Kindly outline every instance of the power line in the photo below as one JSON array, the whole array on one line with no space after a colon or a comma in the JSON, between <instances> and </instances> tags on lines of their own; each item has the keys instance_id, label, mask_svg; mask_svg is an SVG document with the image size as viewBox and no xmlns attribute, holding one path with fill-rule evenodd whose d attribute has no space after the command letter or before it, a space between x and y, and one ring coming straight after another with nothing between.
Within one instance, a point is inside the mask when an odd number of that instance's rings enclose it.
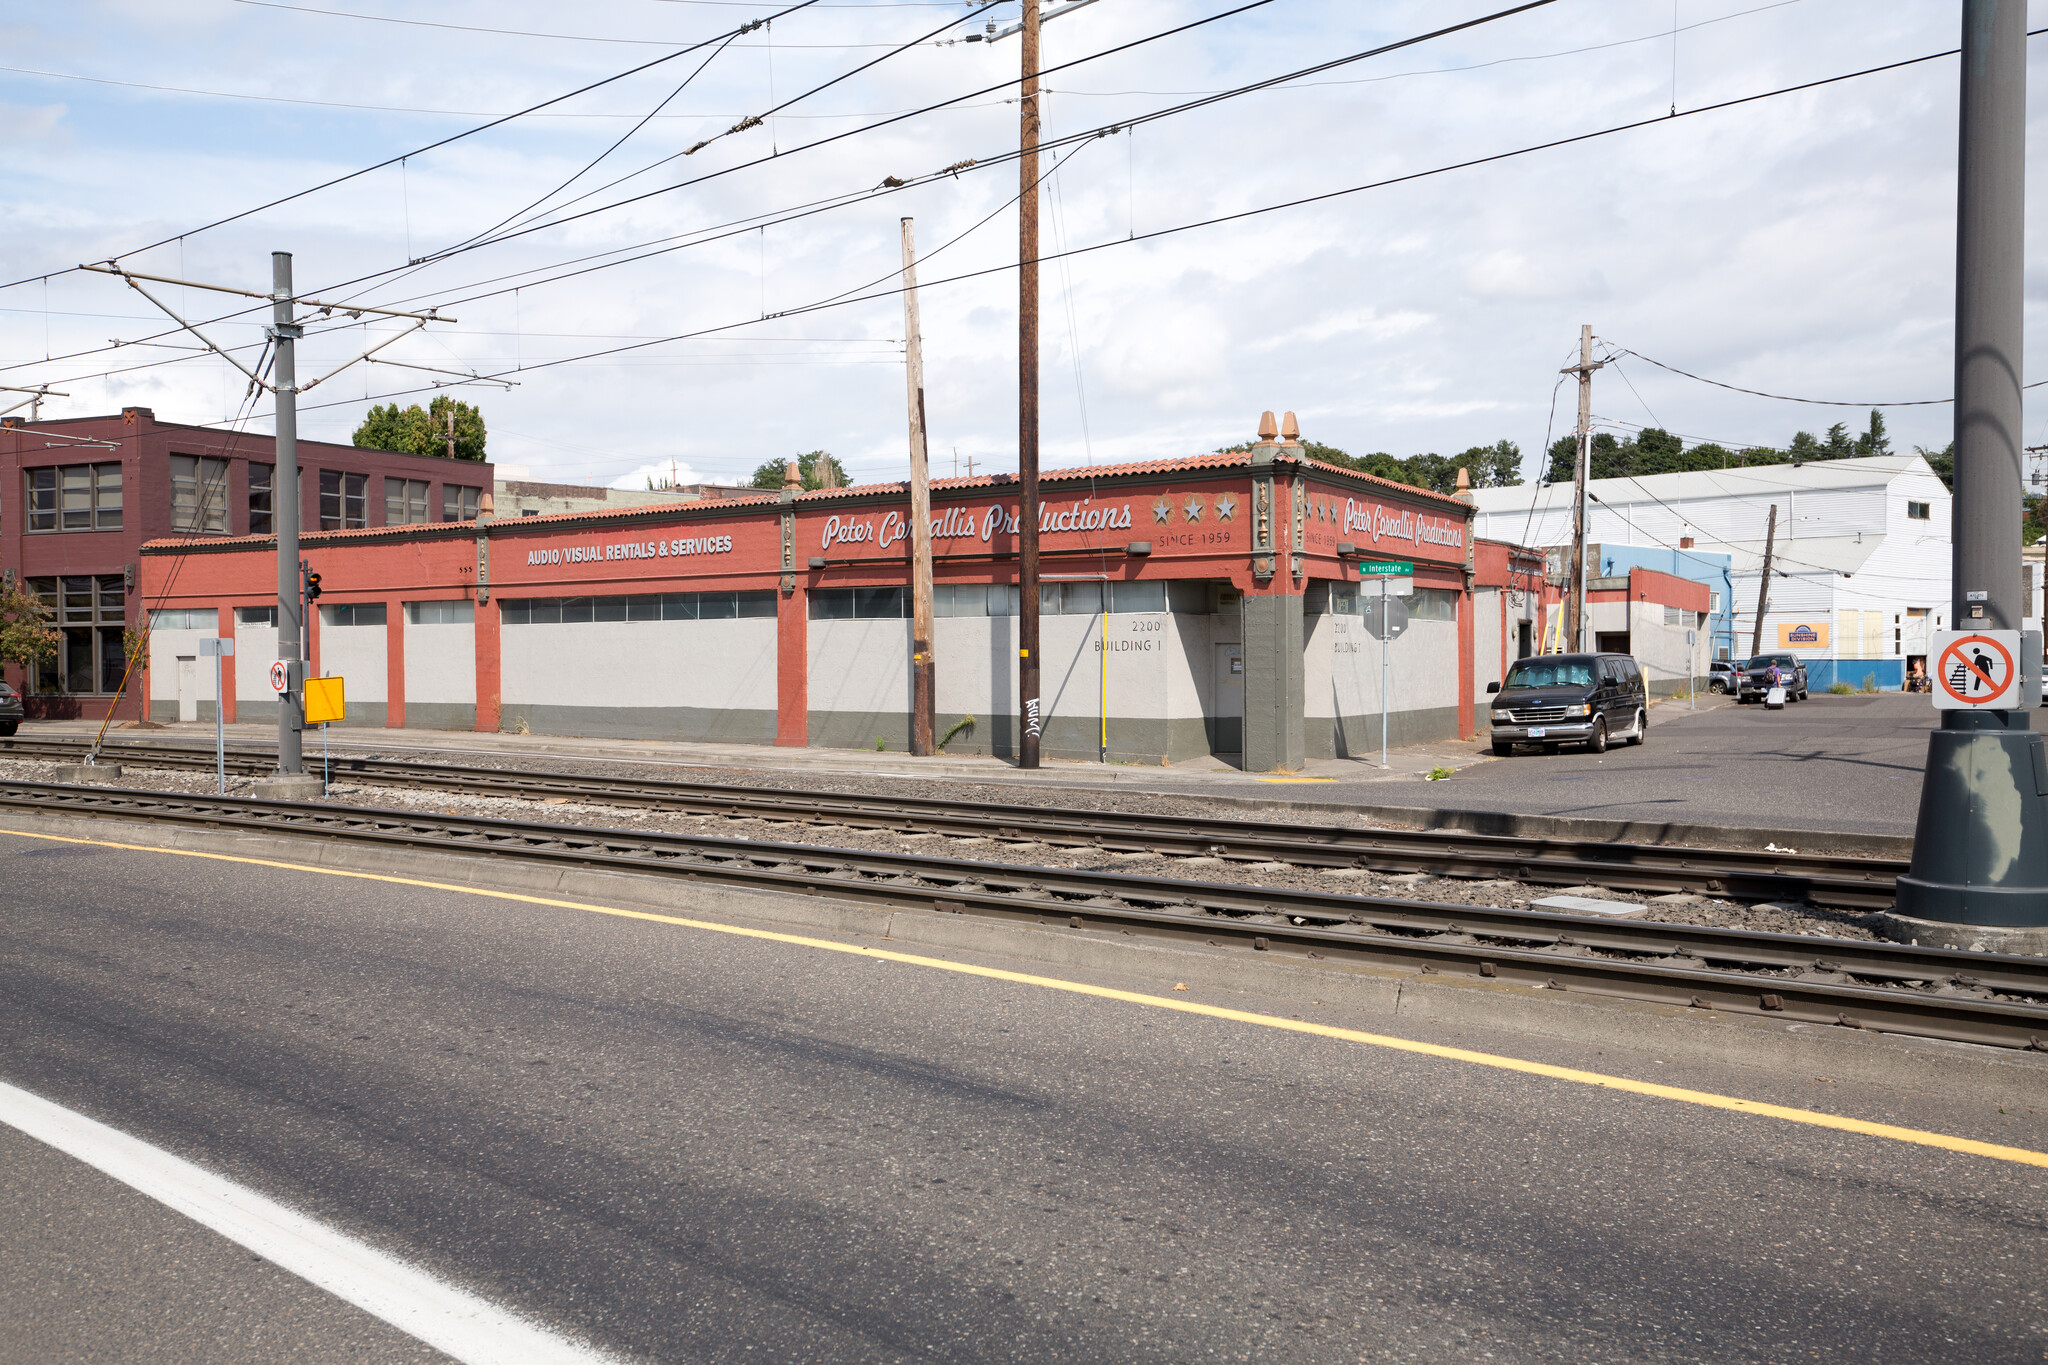
<instances>
[{"instance_id":1,"label":"power line","mask_svg":"<svg viewBox=\"0 0 2048 1365\"><path fill-rule=\"evenodd\" d=\"M1021 155L1021 151L1008 150L985 157L968 159L936 171L909 177L892 184L885 181L883 186L866 191L852 192L798 206L792 210L781 211L775 216L757 215L685 234L678 234L692 239L651 251L579 270L573 270L516 286L521 289L571 278L668 253L725 239L742 231L752 231L755 226L775 225L866 200L879 193L892 193L929 183L950 175L956 177L964 171L983 169L1013 161ZM1249 93L1294 79L1300 76L1352 63L1404 47L1415 45L1446 34L1488 23L1550 3L1552 0L1532 0L1534 1L1473 20L1419 35L1281 75L1263 79L1186 104L1152 112L1121 123L1106 125L1044 141L1040 145L1040 151L1051 150L1067 144L1079 145L1101 136L1126 130L1140 122L1150 122L1212 104L1234 96ZM579 214L555 219L462 248L464 251L508 240L553 226L558 226L607 209L633 203L657 193L666 193L664 189ZM632 247L617 248L561 263L565 265L577 265L627 251L635 251L641 248L676 241L675 237L653 239ZM724 174L777 159L769 156L702 177L697 181L686 181L667 189L680 189ZM884 123L878 123L792 149L792 153L882 127ZM533 274L535 270L522 270L476 283L482 284L496 283ZM471 294L463 296L464 302L491 297L494 294ZM915 112L924 112L945 107L945 103L940 103ZM664 163L658 162L633 174L641 174ZM630 175L610 183L616 185L634 177ZM457 253L451 252L436 259L447 259ZM349 281L349 285L374 277L359 277L359 281ZM1007 87L1008 82L1003 86L989 87L989 91ZM463 288L476 286L458 286L454 292L460 293ZM508 291L501 288L493 293L500 294ZM590 193L601 192L608 185ZM986 89L973 94L989 93ZM957 97L964 100L972 95ZM1096 57L1109 54L1099 52ZM890 118L885 123L898 121ZM672 156L663 161L675 160ZM1090 57L1080 61L1095 60ZM423 294L412 297L428 297Z\"/></svg>"},{"instance_id":2,"label":"power line","mask_svg":"<svg viewBox=\"0 0 2048 1365\"><path fill-rule=\"evenodd\" d=\"M107 258L111 261L149 251L186 237L197 235L338 185L472 136L698 51L723 39L730 39L751 25L743 25L667 55L653 59L526 108L315 185ZM780 18L817 4L820 0L798 0L772 17ZM47 274L28 277L0 286L7 289L32 280L49 278ZM48 274L69 273L71 267Z\"/></svg>"},{"instance_id":3,"label":"power line","mask_svg":"<svg viewBox=\"0 0 2048 1365\"><path fill-rule=\"evenodd\" d=\"M233 0L247 6L373 22L493 35L609 44L672 47L676 45L672 40L623 38L528 31L385 16L282 3L277 0ZM887 44L785 44L794 47L839 49L891 46Z\"/></svg>"},{"instance_id":4,"label":"power line","mask_svg":"<svg viewBox=\"0 0 2048 1365\"><path fill-rule=\"evenodd\" d=\"M1959 48L1934 53L1701 106L1672 115L1657 116L1384 179L1152 231L1147 233L1039 256L1040 261L1062 259L1235 222L1346 197L1656 125L1916 65L1957 54ZM844 297L738 321L526 366L527 371L589 360L740 328L773 318L789 318L813 312L896 296L901 289L885 289L870 293ZM1018 263L1006 263L921 283L922 287L961 282L1018 268ZM418 388L383 395L393 397L430 391Z\"/></svg>"}]
</instances>

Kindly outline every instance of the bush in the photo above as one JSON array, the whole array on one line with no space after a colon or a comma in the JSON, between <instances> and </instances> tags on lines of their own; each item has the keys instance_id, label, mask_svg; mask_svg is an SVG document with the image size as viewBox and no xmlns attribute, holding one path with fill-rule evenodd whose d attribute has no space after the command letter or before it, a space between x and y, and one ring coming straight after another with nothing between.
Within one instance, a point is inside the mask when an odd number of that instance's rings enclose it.
<instances>
[{"instance_id":1,"label":"bush","mask_svg":"<svg viewBox=\"0 0 2048 1365\"><path fill-rule=\"evenodd\" d=\"M1876 694L1879 690L1876 677L1874 673L1866 673L1862 683L1861 691L1866 694Z\"/></svg>"},{"instance_id":2,"label":"bush","mask_svg":"<svg viewBox=\"0 0 2048 1365\"><path fill-rule=\"evenodd\" d=\"M1839 695L1852 695L1856 689L1846 682L1838 681L1829 686L1827 690L1830 694Z\"/></svg>"}]
</instances>

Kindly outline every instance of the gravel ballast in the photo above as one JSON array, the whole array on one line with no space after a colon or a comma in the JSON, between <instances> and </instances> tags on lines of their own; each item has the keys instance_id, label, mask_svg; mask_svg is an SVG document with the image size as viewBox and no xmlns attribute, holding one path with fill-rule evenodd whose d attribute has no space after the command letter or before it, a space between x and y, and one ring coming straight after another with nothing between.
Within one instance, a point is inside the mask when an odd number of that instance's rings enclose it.
<instances>
[{"instance_id":1,"label":"gravel ballast","mask_svg":"<svg viewBox=\"0 0 2048 1365\"><path fill-rule=\"evenodd\" d=\"M1561 888L1504 881L1300 868L1289 865L1059 847L1041 843L891 832L838 825L689 814L551 798L538 800L464 794L338 781L330 789L336 803L395 812L417 811L634 831L684 833L871 852L957 858L1006 865L1109 872L1256 887L1519 909L1547 896L1578 894L1644 906L1643 921L1873 941L1879 939L1864 913L1780 902L1747 904L1698 896L1657 896L1595 887ZM633 765L630 772L606 774L604 763L522 756L516 765L477 755L471 766L555 772L585 777L610 775L732 782L746 787L883 796L930 795L926 784L884 778ZM1041 792L1007 786L949 786L946 797L995 805L1057 807L1175 816L1214 816L1201 800L1067 789ZM119 785L136 789L204 795L216 791L213 773L126 765ZM54 764L0 758L0 778L38 783L56 780ZM1293 824L1298 814L1231 811L1231 818ZM230 776L229 795L254 796L254 778Z\"/></svg>"}]
</instances>

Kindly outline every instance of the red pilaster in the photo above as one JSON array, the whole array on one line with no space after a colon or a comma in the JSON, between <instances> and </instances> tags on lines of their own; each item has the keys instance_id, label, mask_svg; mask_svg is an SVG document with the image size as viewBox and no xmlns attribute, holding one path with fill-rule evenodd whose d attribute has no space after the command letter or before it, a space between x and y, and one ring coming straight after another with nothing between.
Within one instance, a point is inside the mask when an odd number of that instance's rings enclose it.
<instances>
[{"instance_id":1,"label":"red pilaster","mask_svg":"<svg viewBox=\"0 0 2048 1365\"><path fill-rule=\"evenodd\" d=\"M1458 597L1458 731L1460 739L1471 739L1476 734L1473 705L1474 671L1476 656L1474 634L1475 598L1468 586Z\"/></svg>"},{"instance_id":2,"label":"red pilaster","mask_svg":"<svg viewBox=\"0 0 2048 1365\"><path fill-rule=\"evenodd\" d=\"M778 746L801 747L807 745L808 675L807 636L807 594L800 590L778 595L777 630L777 729L775 742Z\"/></svg>"},{"instance_id":3,"label":"red pilaster","mask_svg":"<svg viewBox=\"0 0 2048 1365\"><path fill-rule=\"evenodd\" d=\"M501 684L500 619L497 601L494 595L490 600L477 602L475 610L476 700L474 730L493 734L501 729Z\"/></svg>"},{"instance_id":4,"label":"red pilaster","mask_svg":"<svg viewBox=\"0 0 2048 1365\"><path fill-rule=\"evenodd\" d=\"M387 715L386 728L405 728L405 635L404 602L398 597L387 599L386 609L387 633L386 651L387 659Z\"/></svg>"},{"instance_id":5,"label":"red pilaster","mask_svg":"<svg viewBox=\"0 0 2048 1365\"><path fill-rule=\"evenodd\" d=\"M217 701L224 724L234 724L237 718L236 665L234 658L221 659L221 694ZM235 638L233 606L222 604L217 609L217 636L231 640Z\"/></svg>"}]
</instances>

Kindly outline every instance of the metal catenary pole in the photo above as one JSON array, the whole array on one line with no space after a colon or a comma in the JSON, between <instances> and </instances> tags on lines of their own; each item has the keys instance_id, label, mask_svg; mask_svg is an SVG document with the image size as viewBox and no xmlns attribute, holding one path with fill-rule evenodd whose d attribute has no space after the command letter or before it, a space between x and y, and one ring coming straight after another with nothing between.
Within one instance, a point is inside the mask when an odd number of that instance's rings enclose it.
<instances>
[{"instance_id":1,"label":"metal catenary pole","mask_svg":"<svg viewBox=\"0 0 2048 1365\"><path fill-rule=\"evenodd\" d=\"M2021 631L2025 612L2021 576L2024 242L2027 23L2025 0L1964 0L1962 17L1957 222L1951 620L1956 631ZM2048 923L2048 789L2048 755L2025 707L2005 711L1944 709L1925 764L1911 869L1895 883L1900 929L1946 942L1949 924L1976 938L1951 945L2002 948L1995 926L2032 934L2004 951L2038 951Z\"/></svg>"},{"instance_id":2,"label":"metal catenary pole","mask_svg":"<svg viewBox=\"0 0 2048 1365\"><path fill-rule=\"evenodd\" d=\"M1038 81L1040 18L1038 0L1024 0L1021 47L1020 136L1019 407L1019 684L1020 718L1019 768L1036 770L1040 763L1042 730L1040 648L1038 444L1039 440L1038 347Z\"/></svg>"},{"instance_id":3,"label":"metal catenary pole","mask_svg":"<svg viewBox=\"0 0 2048 1365\"><path fill-rule=\"evenodd\" d=\"M218 640L216 640L215 652L216 682L214 701L216 722L217 793L225 796L223 677L223 666Z\"/></svg>"},{"instance_id":4,"label":"metal catenary pole","mask_svg":"<svg viewBox=\"0 0 2048 1365\"><path fill-rule=\"evenodd\" d=\"M276 348L274 365L276 462L273 478L274 519L277 531L277 658L287 666L287 689L279 694L277 771L281 775L303 774L301 694L304 674L300 644L303 622L299 541L301 504L296 449L296 395L295 342L302 330L295 324L291 253L273 252L273 325L267 330Z\"/></svg>"},{"instance_id":5,"label":"metal catenary pole","mask_svg":"<svg viewBox=\"0 0 2048 1365\"><path fill-rule=\"evenodd\" d=\"M905 216L901 221L911 497L911 535L913 603L913 710L910 745L913 755L928 756L935 751L935 663L933 655L933 554L921 334L915 266L914 219Z\"/></svg>"},{"instance_id":6,"label":"metal catenary pole","mask_svg":"<svg viewBox=\"0 0 2048 1365\"><path fill-rule=\"evenodd\" d=\"M1389 644L1390 625L1389 606L1390 586L1388 577L1383 574L1380 578L1382 592L1379 617L1382 661L1382 673L1380 685L1380 694L1382 710L1382 770L1389 768Z\"/></svg>"}]
</instances>

